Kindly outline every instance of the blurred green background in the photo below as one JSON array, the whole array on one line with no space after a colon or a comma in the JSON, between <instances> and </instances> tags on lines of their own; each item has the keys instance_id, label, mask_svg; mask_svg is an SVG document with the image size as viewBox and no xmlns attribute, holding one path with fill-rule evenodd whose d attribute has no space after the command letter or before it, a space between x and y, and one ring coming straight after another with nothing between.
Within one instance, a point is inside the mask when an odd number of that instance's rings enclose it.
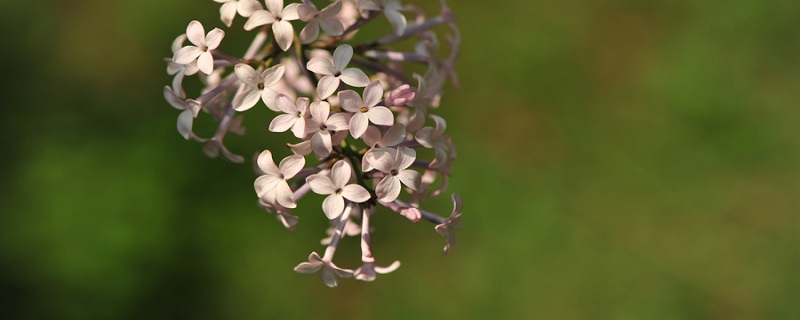
<instances>
[{"instance_id":1,"label":"blurred green background","mask_svg":"<svg viewBox=\"0 0 800 320\"><path fill-rule=\"evenodd\" d=\"M4 40L0 53L3 62L0 178L0 318L49 319L454 319L458 318L577 319L800 319L800 36L800 1L759 1L588 1L450 1L459 18L464 44L459 70L462 89L448 87L440 110L459 149L450 191L463 194L466 210L457 248L447 257L440 254L444 241L427 222L414 225L385 211L375 217L374 247L379 262L403 261L401 269L372 283L345 281L336 289L325 288L318 276L302 276L291 270L312 251L321 251L326 222L315 206L321 198L305 199L298 230L290 233L257 207L251 167L203 156L200 144L183 141L174 128L177 112L162 99L162 87L170 82L162 58L170 56L169 45L192 18L219 27L218 5L209 0L74 1L70 0L1 1L0 22ZM246 138L230 136L227 141L234 150L248 156L284 141L266 133L266 111L248 113ZM336 259L341 267L358 267L358 239L346 238ZM449 214L449 198L429 200L428 209ZM231 31L222 46L243 41L250 35ZM198 131L208 135L212 123L198 124ZM375 24L388 29L384 19Z\"/></svg>"}]
</instances>

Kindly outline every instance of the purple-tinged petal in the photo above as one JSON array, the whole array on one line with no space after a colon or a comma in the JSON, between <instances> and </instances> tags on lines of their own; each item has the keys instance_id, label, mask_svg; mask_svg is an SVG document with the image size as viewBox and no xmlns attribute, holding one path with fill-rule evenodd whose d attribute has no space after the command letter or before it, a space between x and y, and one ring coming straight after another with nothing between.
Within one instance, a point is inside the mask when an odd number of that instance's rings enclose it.
<instances>
[{"instance_id":1,"label":"purple-tinged petal","mask_svg":"<svg viewBox=\"0 0 800 320\"><path fill-rule=\"evenodd\" d=\"M288 148L294 153L292 154L302 155L304 156L309 154L312 152L311 143L310 141L305 141L295 144L287 144Z\"/></svg>"},{"instance_id":2,"label":"purple-tinged petal","mask_svg":"<svg viewBox=\"0 0 800 320\"><path fill-rule=\"evenodd\" d=\"M418 190L420 182L421 176L418 171L410 170L403 170L398 173L397 177L402 183L414 191Z\"/></svg>"},{"instance_id":3,"label":"purple-tinged petal","mask_svg":"<svg viewBox=\"0 0 800 320\"><path fill-rule=\"evenodd\" d=\"M401 191L401 184L400 180L396 177L391 175L387 175L377 184L376 189L376 194L379 200L383 202L390 202L395 200L399 195Z\"/></svg>"},{"instance_id":4,"label":"purple-tinged petal","mask_svg":"<svg viewBox=\"0 0 800 320\"><path fill-rule=\"evenodd\" d=\"M325 198L322 205L323 211L329 220L337 219L340 216L344 209L345 204L342 195L334 193Z\"/></svg>"},{"instance_id":5,"label":"purple-tinged petal","mask_svg":"<svg viewBox=\"0 0 800 320\"><path fill-rule=\"evenodd\" d=\"M394 121L394 116L392 112L388 108L380 106L376 106L371 108L366 114L370 121L371 122L378 125L389 126L393 125Z\"/></svg>"},{"instance_id":6,"label":"purple-tinged petal","mask_svg":"<svg viewBox=\"0 0 800 320\"><path fill-rule=\"evenodd\" d=\"M238 79L247 85L253 87L257 87L258 83L260 82L261 78L258 72L248 64L241 63L234 66L234 71Z\"/></svg>"},{"instance_id":7,"label":"purple-tinged petal","mask_svg":"<svg viewBox=\"0 0 800 320\"><path fill-rule=\"evenodd\" d=\"M392 26L394 30L397 35L402 35L405 30L407 23L406 17L398 11L394 10L384 10L384 14Z\"/></svg>"},{"instance_id":8,"label":"purple-tinged petal","mask_svg":"<svg viewBox=\"0 0 800 320\"><path fill-rule=\"evenodd\" d=\"M416 150L406 147L402 146L397 148L397 152L394 159L396 169L401 170L408 168L413 163L416 158Z\"/></svg>"},{"instance_id":9,"label":"purple-tinged petal","mask_svg":"<svg viewBox=\"0 0 800 320\"><path fill-rule=\"evenodd\" d=\"M282 20L272 24L272 29L275 36L276 41L281 49L286 52L291 46L293 39L294 35L294 31L292 25L288 21Z\"/></svg>"},{"instance_id":10,"label":"purple-tinged petal","mask_svg":"<svg viewBox=\"0 0 800 320\"><path fill-rule=\"evenodd\" d=\"M311 149L313 150L317 157L322 158L327 156L331 153L332 149L332 143L330 134L327 130L323 130L315 133L312 137L311 142Z\"/></svg>"},{"instance_id":11,"label":"purple-tinged petal","mask_svg":"<svg viewBox=\"0 0 800 320\"><path fill-rule=\"evenodd\" d=\"M192 110L185 110L178 115L177 122L177 129L180 134L187 140L192 132L192 126L194 117Z\"/></svg>"},{"instance_id":12,"label":"purple-tinged petal","mask_svg":"<svg viewBox=\"0 0 800 320\"><path fill-rule=\"evenodd\" d=\"M297 118L295 115L295 121L291 129L292 132L297 138L304 139L307 133L307 124L309 120L304 118Z\"/></svg>"},{"instance_id":13,"label":"purple-tinged petal","mask_svg":"<svg viewBox=\"0 0 800 320\"><path fill-rule=\"evenodd\" d=\"M344 130L348 130L349 128L350 115L347 113L336 113L327 120L326 124L329 130L338 131Z\"/></svg>"},{"instance_id":14,"label":"purple-tinged petal","mask_svg":"<svg viewBox=\"0 0 800 320\"><path fill-rule=\"evenodd\" d=\"M382 146L387 147L395 146L400 143L405 139L406 134L405 125L398 123L391 126L380 141ZM372 109L375 110L375 108Z\"/></svg>"},{"instance_id":15,"label":"purple-tinged petal","mask_svg":"<svg viewBox=\"0 0 800 320\"><path fill-rule=\"evenodd\" d=\"M366 146L372 147L376 146L381 140L381 136L380 129L374 126L368 126L368 127L365 132L362 136L361 139L368 145Z\"/></svg>"},{"instance_id":16,"label":"purple-tinged petal","mask_svg":"<svg viewBox=\"0 0 800 320\"><path fill-rule=\"evenodd\" d=\"M214 29L210 31L206 37L206 45L209 51L217 49L219 45L223 39L225 35L224 31L218 28L214 28Z\"/></svg>"},{"instance_id":17,"label":"purple-tinged petal","mask_svg":"<svg viewBox=\"0 0 800 320\"><path fill-rule=\"evenodd\" d=\"M361 203L367 201L371 197L369 193L363 186L355 184L347 185L342 189L342 196L347 199L354 202Z\"/></svg>"},{"instance_id":18,"label":"purple-tinged petal","mask_svg":"<svg viewBox=\"0 0 800 320\"><path fill-rule=\"evenodd\" d=\"M315 6L311 2L309 6L309 4L302 4L298 5L297 9L298 17L301 21L307 22L311 21L314 17L319 12Z\"/></svg>"},{"instance_id":19,"label":"purple-tinged petal","mask_svg":"<svg viewBox=\"0 0 800 320\"><path fill-rule=\"evenodd\" d=\"M395 170L394 153L398 151L391 149L375 149L366 153L365 157L371 166L380 171L386 173L390 173L394 168Z\"/></svg>"},{"instance_id":20,"label":"purple-tinged petal","mask_svg":"<svg viewBox=\"0 0 800 320\"><path fill-rule=\"evenodd\" d=\"M340 20L334 17L328 18L319 18L319 26L328 34L332 36L341 36L344 32L344 28Z\"/></svg>"},{"instance_id":21,"label":"purple-tinged petal","mask_svg":"<svg viewBox=\"0 0 800 320\"><path fill-rule=\"evenodd\" d=\"M359 138L365 132L368 125L369 121L367 114L358 112L353 115L350 121L349 126L351 134L354 138Z\"/></svg>"},{"instance_id":22,"label":"purple-tinged petal","mask_svg":"<svg viewBox=\"0 0 800 320\"><path fill-rule=\"evenodd\" d=\"M268 192L274 189L277 184L283 181L283 180L275 176L269 175L262 175L257 178L254 183L254 187L257 194L260 197L264 196Z\"/></svg>"},{"instance_id":23,"label":"purple-tinged petal","mask_svg":"<svg viewBox=\"0 0 800 320\"><path fill-rule=\"evenodd\" d=\"M226 26L230 27L235 16L236 16L238 4L235 2L228 2L223 4L220 8L220 19Z\"/></svg>"},{"instance_id":24,"label":"purple-tinged petal","mask_svg":"<svg viewBox=\"0 0 800 320\"><path fill-rule=\"evenodd\" d=\"M319 102L315 102L311 103L310 108L310 112L312 119L319 123L325 123L328 119L330 111L330 105L326 102L323 101Z\"/></svg>"},{"instance_id":25,"label":"purple-tinged petal","mask_svg":"<svg viewBox=\"0 0 800 320\"><path fill-rule=\"evenodd\" d=\"M180 49L174 54L173 58L173 62L185 65L193 62L205 51L195 46L187 46Z\"/></svg>"},{"instance_id":26,"label":"purple-tinged petal","mask_svg":"<svg viewBox=\"0 0 800 320\"><path fill-rule=\"evenodd\" d=\"M293 270L301 274L312 274L317 272L321 269L324 264L322 263L313 263L305 262L298 264Z\"/></svg>"},{"instance_id":27,"label":"purple-tinged petal","mask_svg":"<svg viewBox=\"0 0 800 320\"><path fill-rule=\"evenodd\" d=\"M276 201L281 205L287 208L296 208L297 206L295 202L293 192L285 181L280 181L275 187L276 195Z\"/></svg>"},{"instance_id":28,"label":"purple-tinged petal","mask_svg":"<svg viewBox=\"0 0 800 320\"><path fill-rule=\"evenodd\" d=\"M305 163L305 157L298 155L293 155L283 159L279 165L280 170L283 175L285 180L291 179L293 177L304 167Z\"/></svg>"},{"instance_id":29,"label":"purple-tinged petal","mask_svg":"<svg viewBox=\"0 0 800 320\"><path fill-rule=\"evenodd\" d=\"M275 163L273 159L271 151L265 150L257 157L257 164L260 170L268 175L277 176L281 174L281 171Z\"/></svg>"},{"instance_id":30,"label":"purple-tinged petal","mask_svg":"<svg viewBox=\"0 0 800 320\"><path fill-rule=\"evenodd\" d=\"M337 77L329 75L326 75L321 78L318 85L317 90L318 95L321 99L325 99L331 96L338 88L341 80Z\"/></svg>"},{"instance_id":31,"label":"purple-tinged petal","mask_svg":"<svg viewBox=\"0 0 800 320\"><path fill-rule=\"evenodd\" d=\"M340 79L347 84L354 87L365 87L370 83L369 78L363 71L357 68L347 68L341 72Z\"/></svg>"},{"instance_id":32,"label":"purple-tinged petal","mask_svg":"<svg viewBox=\"0 0 800 320\"><path fill-rule=\"evenodd\" d=\"M261 99L270 110L277 112L281 110L276 106L276 100L278 93L268 88L263 89L265 90L261 90Z\"/></svg>"},{"instance_id":33,"label":"purple-tinged petal","mask_svg":"<svg viewBox=\"0 0 800 320\"><path fill-rule=\"evenodd\" d=\"M331 177L334 184L337 188L341 188L345 186L350 179L352 175L352 169L349 163L345 160L339 160L332 166L331 171Z\"/></svg>"},{"instance_id":34,"label":"purple-tinged petal","mask_svg":"<svg viewBox=\"0 0 800 320\"><path fill-rule=\"evenodd\" d=\"M324 8L320 11L320 16L327 17L333 17L339 14L343 6L341 0L338 0Z\"/></svg>"},{"instance_id":35,"label":"purple-tinged petal","mask_svg":"<svg viewBox=\"0 0 800 320\"><path fill-rule=\"evenodd\" d=\"M317 20L311 20L301 31L299 35L300 42L304 44L308 44L312 42L318 38L319 34L319 24Z\"/></svg>"},{"instance_id":36,"label":"purple-tinged petal","mask_svg":"<svg viewBox=\"0 0 800 320\"><path fill-rule=\"evenodd\" d=\"M345 90L339 92L338 96L340 101L341 107L345 110L349 112L359 112L359 110L363 104L361 97L355 91L351 90Z\"/></svg>"},{"instance_id":37,"label":"purple-tinged petal","mask_svg":"<svg viewBox=\"0 0 800 320\"><path fill-rule=\"evenodd\" d=\"M251 14L244 26L244 30L250 31L260 26L273 23L274 21L274 16L269 12L265 10L257 10Z\"/></svg>"},{"instance_id":38,"label":"purple-tinged petal","mask_svg":"<svg viewBox=\"0 0 800 320\"><path fill-rule=\"evenodd\" d=\"M284 1L282 0L267 0L265 1L267 10L268 10L273 14L278 14L282 12L284 8Z\"/></svg>"},{"instance_id":39,"label":"purple-tinged petal","mask_svg":"<svg viewBox=\"0 0 800 320\"><path fill-rule=\"evenodd\" d=\"M192 43L196 46L201 47L205 45L206 35L203 27L201 23L195 20L192 20L187 27L186 32L187 37L191 43Z\"/></svg>"},{"instance_id":40,"label":"purple-tinged petal","mask_svg":"<svg viewBox=\"0 0 800 320\"><path fill-rule=\"evenodd\" d=\"M283 76L285 72L285 66L281 64L276 65L271 67L263 71L261 75L261 79L263 79L264 85L265 87L269 87L274 85L278 83Z\"/></svg>"},{"instance_id":41,"label":"purple-tinged petal","mask_svg":"<svg viewBox=\"0 0 800 320\"><path fill-rule=\"evenodd\" d=\"M285 113L293 115L298 112L297 108L294 100L288 96L283 94L278 94L275 101L277 106L279 110Z\"/></svg>"},{"instance_id":42,"label":"purple-tinged petal","mask_svg":"<svg viewBox=\"0 0 800 320\"><path fill-rule=\"evenodd\" d=\"M433 139L433 135L434 129L431 127L424 127L417 132L416 136L416 140L423 146L427 148L433 148L434 143Z\"/></svg>"},{"instance_id":43,"label":"purple-tinged petal","mask_svg":"<svg viewBox=\"0 0 800 320\"><path fill-rule=\"evenodd\" d=\"M197 62L197 65L200 71L206 74L210 74L214 71L213 57L211 53L206 51L199 55Z\"/></svg>"},{"instance_id":44,"label":"purple-tinged petal","mask_svg":"<svg viewBox=\"0 0 800 320\"><path fill-rule=\"evenodd\" d=\"M258 102L261 95L261 92L254 87L250 87L243 85L236 94L232 102L232 105L235 110L240 112L245 111L253 107Z\"/></svg>"},{"instance_id":45,"label":"purple-tinged petal","mask_svg":"<svg viewBox=\"0 0 800 320\"><path fill-rule=\"evenodd\" d=\"M339 45L335 50L333 54L333 64L335 69L340 72L344 70L349 63L352 58L353 54L353 47L347 44Z\"/></svg>"},{"instance_id":46,"label":"purple-tinged petal","mask_svg":"<svg viewBox=\"0 0 800 320\"><path fill-rule=\"evenodd\" d=\"M374 106L378 104L383 97L384 92L382 86L381 82L376 80L367 85L364 90L363 105L369 108Z\"/></svg>"},{"instance_id":47,"label":"purple-tinged petal","mask_svg":"<svg viewBox=\"0 0 800 320\"><path fill-rule=\"evenodd\" d=\"M299 4L297 3L291 3L284 8L281 13L281 17L283 21L288 21L297 20L299 19L298 8Z\"/></svg>"},{"instance_id":48,"label":"purple-tinged petal","mask_svg":"<svg viewBox=\"0 0 800 320\"><path fill-rule=\"evenodd\" d=\"M338 187L334 184L327 174L316 174L309 176L306 180L313 192L322 195L329 195L335 193Z\"/></svg>"},{"instance_id":49,"label":"purple-tinged petal","mask_svg":"<svg viewBox=\"0 0 800 320\"><path fill-rule=\"evenodd\" d=\"M396 270L400 267L401 264L400 261L395 260L393 263L386 267L383 267L375 266L374 271L380 274L387 274L392 272Z\"/></svg>"},{"instance_id":50,"label":"purple-tinged petal","mask_svg":"<svg viewBox=\"0 0 800 320\"><path fill-rule=\"evenodd\" d=\"M244 17L248 17L254 12L263 9L261 5L258 1L254 0L239 0L238 3L238 10L237 10L240 15Z\"/></svg>"},{"instance_id":51,"label":"purple-tinged petal","mask_svg":"<svg viewBox=\"0 0 800 320\"><path fill-rule=\"evenodd\" d=\"M334 75L336 72L336 70L330 59L325 58L321 57L314 57L309 60L306 66L308 70L321 75Z\"/></svg>"},{"instance_id":52,"label":"purple-tinged petal","mask_svg":"<svg viewBox=\"0 0 800 320\"><path fill-rule=\"evenodd\" d=\"M279 115L272 120L269 126L269 130L272 132L284 132L288 130L293 127L293 126L298 118L294 115L286 114Z\"/></svg>"}]
</instances>

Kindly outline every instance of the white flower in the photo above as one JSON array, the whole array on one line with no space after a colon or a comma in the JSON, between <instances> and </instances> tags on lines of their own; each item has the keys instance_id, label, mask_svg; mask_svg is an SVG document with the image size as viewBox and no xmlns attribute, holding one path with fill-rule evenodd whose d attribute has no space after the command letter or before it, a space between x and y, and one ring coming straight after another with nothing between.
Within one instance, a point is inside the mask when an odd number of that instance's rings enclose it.
<instances>
[{"instance_id":1,"label":"white flower","mask_svg":"<svg viewBox=\"0 0 800 320\"><path fill-rule=\"evenodd\" d=\"M412 149L403 146L396 148L383 148L372 151L366 159L372 167L387 174L376 186L375 190L379 201L384 202L390 202L395 200L399 196L401 189L401 183L414 190L418 188L420 181L420 174L416 171L408 169L413 163L416 157L416 152Z\"/></svg>"},{"instance_id":2,"label":"white flower","mask_svg":"<svg viewBox=\"0 0 800 320\"><path fill-rule=\"evenodd\" d=\"M353 275L353 271L348 269L343 269L338 267L331 261L323 260L316 252L312 252L308 258L308 262L301 263L293 269L300 274L312 274L321 270L321 276L327 287L336 287L338 284L338 278L351 278Z\"/></svg>"},{"instance_id":3,"label":"white flower","mask_svg":"<svg viewBox=\"0 0 800 320\"><path fill-rule=\"evenodd\" d=\"M302 30L299 37L302 43L307 44L312 42L318 38L320 26L327 34L334 36L338 36L343 34L344 28L341 22L337 17L342 8L342 1L338 0L320 11L310 2L307 4L300 4L297 8L299 19L308 23Z\"/></svg>"},{"instance_id":4,"label":"white flower","mask_svg":"<svg viewBox=\"0 0 800 320\"><path fill-rule=\"evenodd\" d=\"M453 194L451 198L453 202L453 210L449 218L446 219L444 223L437 225L434 229L446 239L446 244L443 250L444 254L446 254L456 245L455 234L455 230L460 228L461 224L460 218L462 214L463 204L462 198L457 194Z\"/></svg>"},{"instance_id":5,"label":"white flower","mask_svg":"<svg viewBox=\"0 0 800 320\"><path fill-rule=\"evenodd\" d=\"M214 0L216 3L223 3L220 9L220 16L221 20L226 26L230 27L237 12L244 17L249 17L254 11L263 9L258 1L254 0Z\"/></svg>"},{"instance_id":6,"label":"white flower","mask_svg":"<svg viewBox=\"0 0 800 320\"><path fill-rule=\"evenodd\" d=\"M225 35L224 31L216 27L206 35L201 23L195 20L190 22L186 30L186 34L189 40L193 45L183 47L174 54L173 61L180 64L189 64L195 61L200 71L206 74L210 74L214 68L214 62L211 52L218 47Z\"/></svg>"},{"instance_id":7,"label":"white flower","mask_svg":"<svg viewBox=\"0 0 800 320\"><path fill-rule=\"evenodd\" d=\"M322 173L309 176L306 181L315 193L328 196L323 202L323 210L328 219L332 220L338 218L345 208L345 199L353 202L360 203L364 202L370 199L370 194L363 186L356 184L347 184L351 178L352 172L351 165L345 160L339 160L333 165L329 174Z\"/></svg>"},{"instance_id":8,"label":"white flower","mask_svg":"<svg viewBox=\"0 0 800 320\"><path fill-rule=\"evenodd\" d=\"M367 160L370 156L369 154L375 150L379 150L381 148L386 148L395 146L401 143L405 138L406 134L405 125L398 123L396 123L386 131L385 135L381 136L380 128L373 126L369 126L361 138L371 149L367 151L363 157L362 164L362 170L365 172L373 169Z\"/></svg>"},{"instance_id":9,"label":"white flower","mask_svg":"<svg viewBox=\"0 0 800 320\"><path fill-rule=\"evenodd\" d=\"M306 124L308 120L306 116L310 100L304 97L297 98L293 103L292 99L285 95L279 94L275 100L278 107L284 114L278 116L272 120L269 126L269 130L273 132L284 132L290 129L297 138L304 138L306 134Z\"/></svg>"},{"instance_id":10,"label":"white flower","mask_svg":"<svg viewBox=\"0 0 800 320\"><path fill-rule=\"evenodd\" d=\"M348 113L337 113L329 117L330 111L330 106L326 101L312 103L310 107L311 119L307 133L314 133L310 142L310 147L319 158L326 157L332 150L332 140L330 131L336 131L347 130L350 117Z\"/></svg>"},{"instance_id":11,"label":"white flower","mask_svg":"<svg viewBox=\"0 0 800 320\"><path fill-rule=\"evenodd\" d=\"M172 90L169 86L164 86L164 96L168 103L175 108L182 111L177 120L177 128L179 132L184 138L188 140L192 132L193 119L196 118L201 108L200 102L192 99L184 100L181 95Z\"/></svg>"},{"instance_id":12,"label":"white flower","mask_svg":"<svg viewBox=\"0 0 800 320\"><path fill-rule=\"evenodd\" d=\"M276 166L271 153L268 149L259 154L257 161L258 166L265 174L256 179L254 185L257 194L260 198L266 196L269 191L275 190L275 202L286 208L296 208L293 192L286 181L291 179L302 169L305 164L305 159L300 155L289 156L281 161L279 166Z\"/></svg>"},{"instance_id":13,"label":"white flower","mask_svg":"<svg viewBox=\"0 0 800 320\"><path fill-rule=\"evenodd\" d=\"M341 107L349 112L353 112L354 114L350 121L349 127L351 133L354 138L359 138L366 130L370 122L377 125L390 126L394 124L394 118L392 113L388 108L381 106L376 106L383 97L383 90L380 81L373 81L364 89L363 100L355 91L349 90L341 91L338 96L340 100Z\"/></svg>"},{"instance_id":14,"label":"white flower","mask_svg":"<svg viewBox=\"0 0 800 320\"><path fill-rule=\"evenodd\" d=\"M349 45L345 44L336 48L333 55L333 60L321 57L315 57L309 60L307 64L307 69L321 76L317 88L317 92L321 99L325 99L332 95L338 88L341 81L353 87L363 87L369 85L369 79L365 73L357 68L346 68L353 56L353 48Z\"/></svg>"},{"instance_id":15,"label":"white flower","mask_svg":"<svg viewBox=\"0 0 800 320\"><path fill-rule=\"evenodd\" d=\"M284 73L285 69L283 65L279 64L269 68L260 73L247 64L237 64L234 69L237 77L243 84L239 89L232 102L233 108L237 111L244 111L253 107L260 99L271 109L276 111L280 109L273 107L277 93L269 88L279 82Z\"/></svg>"},{"instance_id":16,"label":"white flower","mask_svg":"<svg viewBox=\"0 0 800 320\"><path fill-rule=\"evenodd\" d=\"M190 76L196 74L199 70L195 61L193 61L188 64L180 64L175 62L170 58L167 59L167 73L174 76L172 84L174 93L183 93L182 85L182 81L185 76ZM182 34L173 41L171 48L173 55L182 48L183 44L187 38L186 34Z\"/></svg>"},{"instance_id":17,"label":"white flower","mask_svg":"<svg viewBox=\"0 0 800 320\"><path fill-rule=\"evenodd\" d=\"M373 262L364 262L362 266L355 270L354 274L356 279L368 282L374 281L376 277L376 273L379 274L387 274L392 272L396 270L400 267L400 261L394 261L393 263L386 267L375 266L374 260Z\"/></svg>"},{"instance_id":18,"label":"white flower","mask_svg":"<svg viewBox=\"0 0 800 320\"><path fill-rule=\"evenodd\" d=\"M423 146L427 148L433 148L435 152L435 158L430 164L430 168L439 168L447 162L447 153L449 149L449 145L447 139L443 134L446 128L446 123L444 119L435 115L429 115L434 121L436 126L435 129L431 127L425 127L419 130L416 135L416 140Z\"/></svg>"},{"instance_id":19,"label":"white flower","mask_svg":"<svg viewBox=\"0 0 800 320\"><path fill-rule=\"evenodd\" d=\"M297 11L298 3L293 3L284 7L284 0L265 0L267 10L260 10L253 12L244 26L245 30L250 31L257 27L269 24L272 24L272 30L279 47L286 52L291 45L294 37L294 31L290 21L299 19Z\"/></svg>"},{"instance_id":20,"label":"white flower","mask_svg":"<svg viewBox=\"0 0 800 320\"><path fill-rule=\"evenodd\" d=\"M361 2L359 9L363 11L382 11L393 28L396 34L399 35L403 34L407 25L407 20L400 11L404 9L399 0L367 0Z\"/></svg>"}]
</instances>

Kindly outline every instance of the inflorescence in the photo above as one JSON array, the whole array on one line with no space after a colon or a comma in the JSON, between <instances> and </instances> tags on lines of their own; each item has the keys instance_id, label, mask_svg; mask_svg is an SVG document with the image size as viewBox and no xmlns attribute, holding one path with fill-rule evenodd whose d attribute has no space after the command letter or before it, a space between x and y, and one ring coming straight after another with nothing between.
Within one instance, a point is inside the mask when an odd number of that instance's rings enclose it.
<instances>
[{"instance_id":1,"label":"inflorescence","mask_svg":"<svg viewBox=\"0 0 800 320\"><path fill-rule=\"evenodd\" d=\"M271 132L290 132L299 140L286 144L292 154L275 163L272 151L265 150L256 158L257 174L254 185L260 206L270 212L288 229L293 230L299 221L290 211L308 191L327 196L322 203L322 211L332 226L322 244L327 246L323 255L314 252L294 270L304 274L320 272L325 284L333 288L341 277L370 281L399 267L398 260L385 267L377 266L370 246L371 218L379 207L385 207L415 223L422 219L435 223L435 230L446 238L445 255L455 245L454 230L460 227L462 200L457 194L452 194L453 212L445 217L420 209L425 197L437 197L445 191L456 151L450 137L445 134L446 120L430 112L438 108L443 86L448 79L456 86L455 65L461 35L454 24L455 18L443 0L438 16L428 17L420 8L401 4L401 0L337 0L320 9L310 0L284 5L284 0L266 0L264 4L255 0L213 0L221 4L220 19L228 28L239 15L244 21L244 31L255 31L255 38L241 58L219 49L226 32L216 27L207 33L199 21L190 22L185 33L177 37L172 45L173 57L167 59L167 73L174 76L171 86L164 86L164 95L169 104L181 111L177 123L178 132L186 139L202 143L204 152L211 157L222 156L233 162L243 163L245 158L230 151L223 142L228 132L244 135L241 114L261 103L277 114L268 125ZM353 271L333 264L334 253L344 235L361 237L362 265ZM375 24L384 15L391 27L391 33L370 41L356 43L354 36L361 29ZM192 123L202 112L211 116L219 125L213 136L204 139L192 132ZM197 98L188 98L183 86L184 77L197 75L204 87ZM432 160L418 159L416 150L431 149ZM446 45L441 47L436 30L445 34ZM402 51L395 48L411 47L405 43L414 43L413 50ZM412 73L407 69L422 70L423 75ZM317 160L316 164L307 164L306 158ZM299 34L294 27L302 25Z\"/></svg>"}]
</instances>

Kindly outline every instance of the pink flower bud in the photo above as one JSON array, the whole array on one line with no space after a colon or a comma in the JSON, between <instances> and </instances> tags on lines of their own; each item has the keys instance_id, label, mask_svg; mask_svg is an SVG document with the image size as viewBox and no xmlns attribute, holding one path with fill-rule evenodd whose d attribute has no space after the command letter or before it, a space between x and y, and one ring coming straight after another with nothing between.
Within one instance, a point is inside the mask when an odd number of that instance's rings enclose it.
<instances>
[{"instance_id":1,"label":"pink flower bud","mask_svg":"<svg viewBox=\"0 0 800 320\"><path fill-rule=\"evenodd\" d=\"M415 99L416 93L412 91L408 84L404 84L390 92L389 96L386 100L387 105L392 106L403 106Z\"/></svg>"}]
</instances>

